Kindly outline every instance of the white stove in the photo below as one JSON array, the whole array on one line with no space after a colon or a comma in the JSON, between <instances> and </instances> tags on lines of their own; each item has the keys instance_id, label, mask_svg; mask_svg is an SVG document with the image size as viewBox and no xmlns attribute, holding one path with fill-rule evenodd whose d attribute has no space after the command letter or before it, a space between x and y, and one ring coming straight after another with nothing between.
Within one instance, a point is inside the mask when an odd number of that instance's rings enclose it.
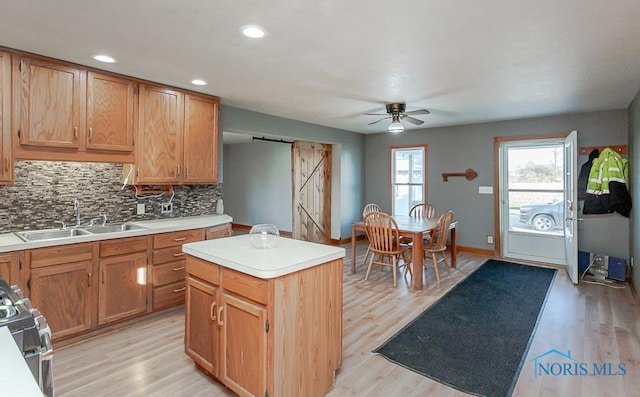
<instances>
[{"instance_id":1,"label":"white stove","mask_svg":"<svg viewBox=\"0 0 640 397\"><path fill-rule=\"evenodd\" d=\"M43 393L46 397L54 397L52 369L52 363L53 351L51 341L51 331L45 319L38 310L33 308L29 299L24 297L22 291L16 286L10 286L0 274L0 327L7 327L14 339L27 364Z\"/></svg>"}]
</instances>

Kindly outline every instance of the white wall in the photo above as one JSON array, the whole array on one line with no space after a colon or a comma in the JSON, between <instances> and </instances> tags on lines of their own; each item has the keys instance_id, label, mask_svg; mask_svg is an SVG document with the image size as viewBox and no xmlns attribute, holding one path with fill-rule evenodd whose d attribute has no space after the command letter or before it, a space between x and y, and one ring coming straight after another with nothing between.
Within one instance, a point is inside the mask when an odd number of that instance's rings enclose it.
<instances>
[{"instance_id":1,"label":"white wall","mask_svg":"<svg viewBox=\"0 0 640 397\"><path fill-rule=\"evenodd\" d=\"M332 203L331 214L332 220L331 237L335 239L351 237L351 224L361 218L361 213L364 202L364 135L264 114L222 105L220 113L220 131L226 131L259 135L263 134L269 137L279 137L291 140L296 139L333 145L332 188ZM233 214L227 204L227 190L234 191L234 185L246 183L239 177L231 178L227 168L231 166L225 157L229 156L228 149L221 144L220 155L223 160L223 185L225 201L225 210L234 218L234 222L252 224L259 223L246 214L253 214L256 203L246 201L243 208L236 207ZM292 200L291 191L285 196L284 191L280 191L280 200ZM253 195L253 187L244 194Z\"/></svg>"},{"instance_id":2,"label":"white wall","mask_svg":"<svg viewBox=\"0 0 640 397\"><path fill-rule=\"evenodd\" d=\"M268 223L276 225L280 231L292 232L292 204L291 145L287 144L262 141L254 141L249 143L225 145L224 152L224 180L229 182L223 185L225 212L234 218L233 222L238 224L251 225L262 223Z\"/></svg>"}]
</instances>

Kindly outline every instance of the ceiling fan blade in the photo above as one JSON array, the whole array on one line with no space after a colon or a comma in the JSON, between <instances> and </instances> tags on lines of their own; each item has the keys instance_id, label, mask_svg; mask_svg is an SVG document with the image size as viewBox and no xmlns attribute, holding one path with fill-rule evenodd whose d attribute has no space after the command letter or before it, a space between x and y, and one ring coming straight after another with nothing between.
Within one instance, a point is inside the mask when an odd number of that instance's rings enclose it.
<instances>
[{"instance_id":1,"label":"ceiling fan blade","mask_svg":"<svg viewBox=\"0 0 640 397\"><path fill-rule=\"evenodd\" d=\"M424 123L424 121L406 115L402 115L401 118L403 121L407 121L415 125L420 125Z\"/></svg>"},{"instance_id":2,"label":"ceiling fan blade","mask_svg":"<svg viewBox=\"0 0 640 397\"><path fill-rule=\"evenodd\" d=\"M391 118L390 115L389 117L385 117L373 122L369 123L368 124L368 125L372 125L377 123L383 120Z\"/></svg>"},{"instance_id":3,"label":"ceiling fan blade","mask_svg":"<svg viewBox=\"0 0 640 397\"><path fill-rule=\"evenodd\" d=\"M388 114L386 113L364 113L364 115L379 115L384 116Z\"/></svg>"},{"instance_id":4,"label":"ceiling fan blade","mask_svg":"<svg viewBox=\"0 0 640 397\"><path fill-rule=\"evenodd\" d=\"M426 109L419 109L417 110L416 110L404 112L404 114L409 115L415 115L430 114L430 111Z\"/></svg>"}]
</instances>

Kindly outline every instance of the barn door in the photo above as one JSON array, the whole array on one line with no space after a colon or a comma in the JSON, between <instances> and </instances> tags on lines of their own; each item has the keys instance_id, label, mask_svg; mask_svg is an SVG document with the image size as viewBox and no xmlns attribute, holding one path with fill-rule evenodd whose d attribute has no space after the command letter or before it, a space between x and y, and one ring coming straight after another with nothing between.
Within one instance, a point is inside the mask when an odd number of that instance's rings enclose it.
<instances>
[{"instance_id":1,"label":"barn door","mask_svg":"<svg viewBox=\"0 0 640 397\"><path fill-rule=\"evenodd\" d=\"M331 193L330 189L331 175L331 145L300 141L294 141L293 149L293 238L308 241L323 243L330 243L330 199Z\"/></svg>"}]
</instances>

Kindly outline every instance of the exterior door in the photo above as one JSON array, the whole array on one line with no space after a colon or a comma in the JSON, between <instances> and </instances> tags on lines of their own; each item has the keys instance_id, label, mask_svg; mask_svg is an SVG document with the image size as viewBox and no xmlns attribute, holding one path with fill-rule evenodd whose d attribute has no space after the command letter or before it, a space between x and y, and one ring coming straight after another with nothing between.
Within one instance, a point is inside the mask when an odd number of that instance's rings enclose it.
<instances>
[{"instance_id":1,"label":"exterior door","mask_svg":"<svg viewBox=\"0 0 640 397\"><path fill-rule=\"evenodd\" d=\"M566 138L564 144L564 166L565 216L564 229L565 251L566 269L572 282L578 284L578 263L577 216L577 181L578 177L577 168L577 131L573 131Z\"/></svg>"},{"instance_id":2,"label":"exterior door","mask_svg":"<svg viewBox=\"0 0 640 397\"><path fill-rule=\"evenodd\" d=\"M312 242L325 243L330 242L330 217L331 193L330 189L331 179L331 145L298 141L294 141L293 149L293 238Z\"/></svg>"},{"instance_id":3,"label":"exterior door","mask_svg":"<svg viewBox=\"0 0 640 397\"><path fill-rule=\"evenodd\" d=\"M564 187L564 136L555 138L533 139L505 141L501 143L500 164L500 176L501 186L500 190L501 222L501 253L503 257L559 264L565 264L564 215L565 192Z\"/></svg>"}]
</instances>

